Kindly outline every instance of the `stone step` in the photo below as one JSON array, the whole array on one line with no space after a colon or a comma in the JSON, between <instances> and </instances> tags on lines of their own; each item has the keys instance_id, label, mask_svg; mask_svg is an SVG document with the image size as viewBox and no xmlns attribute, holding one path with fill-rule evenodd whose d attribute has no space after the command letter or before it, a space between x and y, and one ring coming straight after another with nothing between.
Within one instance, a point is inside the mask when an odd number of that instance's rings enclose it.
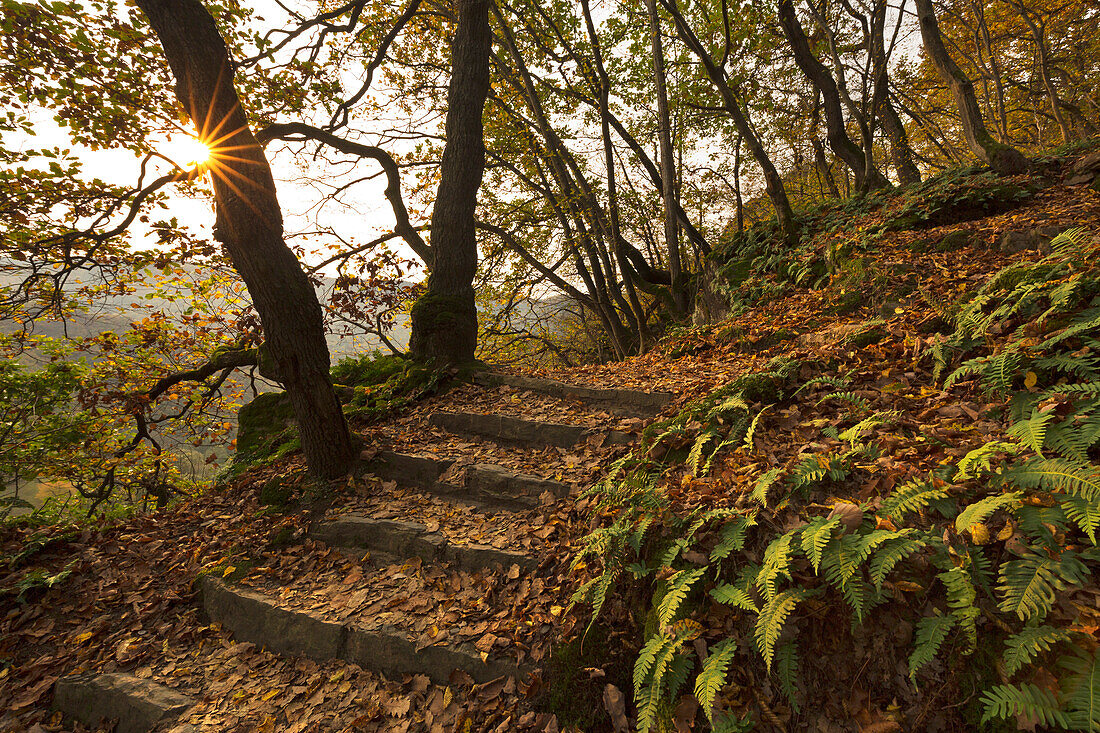
<instances>
[{"instance_id":1,"label":"stone step","mask_svg":"<svg viewBox=\"0 0 1100 733\"><path fill-rule=\"evenodd\" d=\"M450 498L506 508L528 509L539 506L541 497L548 492L557 500L570 495L570 486L561 482L524 474L516 474L501 466L477 463L466 466L463 476L458 484L442 480L445 474L454 464L454 460L398 453L391 451L365 451L361 467L380 478Z\"/></svg>"},{"instance_id":2,"label":"stone step","mask_svg":"<svg viewBox=\"0 0 1100 733\"><path fill-rule=\"evenodd\" d=\"M195 702L191 698L156 682L121 673L71 675L57 680L54 689L53 708L61 712L66 718L78 721L90 727L95 727L105 720L118 720L115 733L145 733L179 718Z\"/></svg>"},{"instance_id":3,"label":"stone step","mask_svg":"<svg viewBox=\"0 0 1100 733\"><path fill-rule=\"evenodd\" d=\"M211 620L229 631L240 641L248 641L279 655L307 657L316 661L342 660L397 680L407 674L424 674L438 684L448 684L455 669L468 673L477 682L485 682L507 675L519 675L521 671L516 665L500 660L483 660L475 648L467 645L457 647L429 646L417 649L416 644L400 631L392 628L366 629L330 621L317 614L281 608L273 598L250 590L234 587L208 575L199 580L204 609Z\"/></svg>"},{"instance_id":4,"label":"stone step","mask_svg":"<svg viewBox=\"0 0 1100 733\"><path fill-rule=\"evenodd\" d=\"M623 445L633 442L636 436L625 432L595 430L581 426L527 420L492 414L439 412L430 415L429 420L431 424L453 433L472 435L488 438L502 444L526 446L550 446L569 448L590 436L604 435L603 445Z\"/></svg>"},{"instance_id":5,"label":"stone step","mask_svg":"<svg viewBox=\"0 0 1100 733\"><path fill-rule=\"evenodd\" d=\"M475 377L475 381L487 386L505 386L532 391L558 398L583 401L592 406L614 414L631 417L650 417L657 414L672 401L674 394L665 392L643 392L639 390L595 388L568 384L560 381L488 372L482 372Z\"/></svg>"},{"instance_id":6,"label":"stone step","mask_svg":"<svg viewBox=\"0 0 1100 733\"><path fill-rule=\"evenodd\" d=\"M380 560L398 561L416 556L428 562L452 562L468 571L499 566L506 570L514 564L523 569L533 569L537 564L536 559L526 554L482 545L460 545L450 541L442 533L430 532L425 525L414 522L372 518L363 516L347 515L317 523L310 528L309 537L334 547L367 549Z\"/></svg>"}]
</instances>

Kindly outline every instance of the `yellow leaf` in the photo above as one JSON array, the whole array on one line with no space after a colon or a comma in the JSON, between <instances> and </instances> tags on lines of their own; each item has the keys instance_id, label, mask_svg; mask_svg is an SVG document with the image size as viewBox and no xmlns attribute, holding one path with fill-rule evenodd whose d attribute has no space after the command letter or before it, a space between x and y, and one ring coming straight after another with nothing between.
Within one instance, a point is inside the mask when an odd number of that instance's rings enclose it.
<instances>
[{"instance_id":1,"label":"yellow leaf","mask_svg":"<svg viewBox=\"0 0 1100 733\"><path fill-rule=\"evenodd\" d=\"M75 639L76 643L83 644L95 635L95 631L87 631L78 635Z\"/></svg>"},{"instance_id":2,"label":"yellow leaf","mask_svg":"<svg viewBox=\"0 0 1100 733\"><path fill-rule=\"evenodd\" d=\"M988 528L982 523L974 523L968 528L972 541L978 545L984 545L989 543L990 539L990 533Z\"/></svg>"},{"instance_id":3,"label":"yellow leaf","mask_svg":"<svg viewBox=\"0 0 1100 733\"><path fill-rule=\"evenodd\" d=\"M223 572L223 578L227 577L236 571L236 566L227 566Z\"/></svg>"},{"instance_id":4,"label":"yellow leaf","mask_svg":"<svg viewBox=\"0 0 1100 733\"><path fill-rule=\"evenodd\" d=\"M1025 378L1024 384L1026 389L1031 390L1036 386L1038 378L1037 374L1033 371L1028 371Z\"/></svg>"},{"instance_id":5,"label":"yellow leaf","mask_svg":"<svg viewBox=\"0 0 1100 733\"><path fill-rule=\"evenodd\" d=\"M279 694L279 689L273 689L261 696L261 700L265 702L270 700Z\"/></svg>"}]
</instances>

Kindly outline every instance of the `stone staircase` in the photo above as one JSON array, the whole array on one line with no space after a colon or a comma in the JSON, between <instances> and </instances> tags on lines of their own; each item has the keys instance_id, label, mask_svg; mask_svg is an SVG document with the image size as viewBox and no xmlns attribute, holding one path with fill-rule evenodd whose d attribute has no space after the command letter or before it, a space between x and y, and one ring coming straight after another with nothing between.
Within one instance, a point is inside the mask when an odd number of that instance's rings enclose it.
<instances>
[{"instance_id":1,"label":"stone staircase","mask_svg":"<svg viewBox=\"0 0 1100 733\"><path fill-rule=\"evenodd\" d=\"M511 451L544 450L531 460L545 475L527 474L500 465L445 456L446 442L425 443L423 454L376 448L365 451L358 471L371 488L360 502L351 501L312 522L304 539L335 551L322 554L329 563L304 577L250 576L236 584L212 575L200 578L197 584L204 613L237 643L250 643L280 657L346 663L391 679L421 674L437 685L453 684L457 678L480 683L507 677L522 678L541 663L539 634L549 633L546 624L500 630L500 620L546 583L539 570L559 559L560 547L540 539L549 535L542 512L583 488L548 476L556 470L545 456L558 456L577 445L623 446L636 438L636 433L555 422L539 422L506 415L438 411L420 420L424 430L441 430L446 440L458 435L489 443L482 452L508 457ZM211 729L188 712L205 691L173 689L159 681L114 673L70 676L57 681L53 704L68 717L92 726L104 719L116 719L118 733L170 730L176 733ZM497 391L556 400L564 411L651 418L670 402L673 395L575 386L549 380L488 373L477 380L487 405ZM443 588L456 600L443 605L426 602L420 589ZM492 542L470 541L471 526Z\"/></svg>"}]
</instances>

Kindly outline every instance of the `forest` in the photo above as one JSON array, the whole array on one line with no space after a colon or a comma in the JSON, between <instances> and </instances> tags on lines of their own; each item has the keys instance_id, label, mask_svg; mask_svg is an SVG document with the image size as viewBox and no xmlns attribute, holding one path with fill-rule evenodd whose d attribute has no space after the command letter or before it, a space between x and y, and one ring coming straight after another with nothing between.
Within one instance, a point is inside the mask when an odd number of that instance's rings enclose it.
<instances>
[{"instance_id":1,"label":"forest","mask_svg":"<svg viewBox=\"0 0 1100 733\"><path fill-rule=\"evenodd\" d=\"M0 0L0 90L0 372L0 733L11 731L677 731L1100 731L1100 136L1100 6L1078 0L376 0L37 0Z\"/></svg>"}]
</instances>

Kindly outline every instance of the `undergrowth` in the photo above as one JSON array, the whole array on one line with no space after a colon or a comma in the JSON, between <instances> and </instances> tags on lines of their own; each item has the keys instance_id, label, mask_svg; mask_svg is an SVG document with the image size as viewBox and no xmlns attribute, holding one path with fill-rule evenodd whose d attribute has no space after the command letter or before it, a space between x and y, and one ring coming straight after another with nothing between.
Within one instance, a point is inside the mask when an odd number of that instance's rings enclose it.
<instances>
[{"instance_id":1,"label":"undergrowth","mask_svg":"<svg viewBox=\"0 0 1100 733\"><path fill-rule=\"evenodd\" d=\"M801 629L809 615L846 618L853 632L889 611L914 626L906 667L911 686L920 687L933 660L947 656L955 669L971 669L982 682L978 726L1029 721L1054 729L1100 731L1100 660L1091 628L1069 598L1075 589L1094 586L1100 563L1100 471L1097 467L1100 420L1100 273L1096 265L1097 242L1076 229L1055 238L1051 257L1011 266L998 273L953 312L954 329L925 352L945 390L969 381L1006 406L1007 432L869 501L833 499L887 452L875 432L900 418L897 413L875 411L844 377L826 374L800 382L800 364L775 360L763 372L742 377L644 432L642 447L615 463L605 480L589 491L602 524L584 538L574 566L589 573L571 600L588 607L594 624L613 598L649 597L632 683L640 732L670 729L672 710L684 693L692 693L713 730L747 730L745 711L728 709L721 694L733 671L760 664L796 716L806 703L801 677ZM840 448L803 454L768 468L753 436L770 411L811 401L836 407L843 418L821 429ZM760 468L748 490L699 502L685 497L711 474L718 458L736 453ZM993 670L981 660L990 653L999 659ZM761 703L760 716L775 715Z\"/></svg>"}]
</instances>

